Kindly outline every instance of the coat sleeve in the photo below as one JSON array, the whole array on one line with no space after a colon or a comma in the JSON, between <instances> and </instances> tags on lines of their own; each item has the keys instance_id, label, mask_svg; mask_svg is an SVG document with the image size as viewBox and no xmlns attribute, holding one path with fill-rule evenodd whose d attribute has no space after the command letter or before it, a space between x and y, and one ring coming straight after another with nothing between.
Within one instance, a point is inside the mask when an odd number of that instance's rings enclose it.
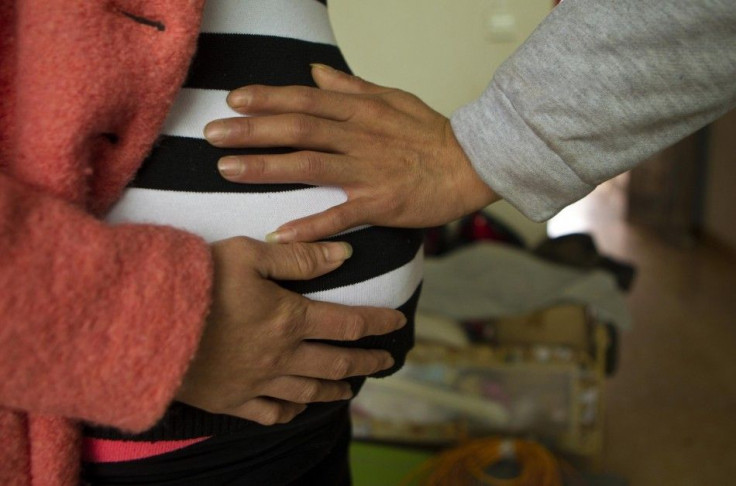
<instances>
[{"instance_id":1,"label":"coat sleeve","mask_svg":"<svg viewBox=\"0 0 736 486\"><path fill-rule=\"evenodd\" d=\"M135 225L110 227L78 207L28 187L0 173L0 375L0 407L85 420L133 431L146 430L160 417L171 400L196 349L209 304L211 281L211 259L208 247L199 237L166 227Z\"/></svg>"},{"instance_id":2,"label":"coat sleeve","mask_svg":"<svg viewBox=\"0 0 736 486\"><path fill-rule=\"evenodd\" d=\"M586 195L598 184L629 169L641 161L709 123L736 106L736 2L732 0L659 0L643 2L639 0L565 0L497 71L492 82L481 98L452 114L454 131L479 174L493 189L530 218L539 221L547 219L567 205Z\"/></svg>"}]
</instances>

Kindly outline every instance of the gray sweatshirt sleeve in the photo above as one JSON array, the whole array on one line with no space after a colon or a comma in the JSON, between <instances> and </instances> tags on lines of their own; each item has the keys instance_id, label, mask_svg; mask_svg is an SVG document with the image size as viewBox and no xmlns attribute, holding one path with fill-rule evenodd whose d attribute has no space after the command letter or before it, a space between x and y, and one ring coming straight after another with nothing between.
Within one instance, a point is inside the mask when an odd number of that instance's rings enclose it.
<instances>
[{"instance_id":1,"label":"gray sweatshirt sleeve","mask_svg":"<svg viewBox=\"0 0 736 486\"><path fill-rule=\"evenodd\" d=\"M497 71L489 87L479 99L455 112L450 120L457 137L479 174L495 191L530 218L541 222L594 189L596 185L633 167L637 163L709 123L736 106L736 0L565 0Z\"/></svg>"}]
</instances>

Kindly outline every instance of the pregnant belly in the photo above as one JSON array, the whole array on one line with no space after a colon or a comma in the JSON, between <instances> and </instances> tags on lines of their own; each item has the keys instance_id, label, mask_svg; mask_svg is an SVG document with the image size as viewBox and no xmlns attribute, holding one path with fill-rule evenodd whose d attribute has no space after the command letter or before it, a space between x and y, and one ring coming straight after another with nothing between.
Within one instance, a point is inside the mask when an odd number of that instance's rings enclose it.
<instances>
[{"instance_id":1,"label":"pregnant belly","mask_svg":"<svg viewBox=\"0 0 736 486\"><path fill-rule=\"evenodd\" d=\"M325 6L310 0L239 1L229 2L207 2L202 31L188 77L171 110L160 137L123 196L107 217L111 224L151 224L172 226L197 234L210 242L239 235L260 239L285 222L324 210L346 200L341 189L298 185L246 185L227 182L217 172L217 161L221 156L254 153L283 153L290 149L226 150L213 147L202 138L202 127L213 119L236 116L224 103L229 90L252 84L314 86L308 66L315 61L349 72L348 67L334 43ZM396 361L393 367L378 374L384 376L399 370L413 342L413 323L422 275L422 231L365 226L328 239L352 244L354 255L335 271L310 281L279 282L282 286L317 300L353 305L367 305L397 308L407 316L407 326L387 335L369 336L355 342L337 342L333 345L389 350ZM147 432L131 436L112 429L87 429L90 437L140 441L181 440L215 435L236 437L237 449L248 448L255 457L267 456L282 445L290 455L306 442L303 430L319 430L325 417L330 418L341 403L312 404L291 423L268 427L226 415L216 415L175 402L159 423ZM355 377L348 380L356 393L365 378ZM222 454L222 463L233 460L228 454Z\"/></svg>"},{"instance_id":2,"label":"pregnant belly","mask_svg":"<svg viewBox=\"0 0 736 486\"><path fill-rule=\"evenodd\" d=\"M209 242L236 236L244 236L262 240L266 234L288 221L319 212L344 202L347 196L341 189L332 187L304 187L293 190L264 193L210 192L186 192L133 187L126 190L122 198L107 216L109 223L147 223L173 226L199 235ZM341 268L320 278L301 282L282 282L286 287L304 294L312 299L352 305L367 305L397 308L409 300L421 282L423 252L421 246L421 231L375 227L360 227L329 239L336 241L346 241L354 247L354 255Z\"/></svg>"},{"instance_id":3,"label":"pregnant belly","mask_svg":"<svg viewBox=\"0 0 736 486\"><path fill-rule=\"evenodd\" d=\"M199 235L210 242L235 236L245 236L258 239L287 221L321 211L345 201L346 196L340 188L322 187L274 187L272 192L235 192L254 189L244 186L213 186L220 183L215 171L176 171L179 177L168 177L152 175L154 166L149 163L136 182L139 187L130 187L106 218L110 224L153 224L173 226ZM403 366L406 355L413 345L414 315L419 297L422 276L423 232L416 230L366 226L337 235L328 240L349 242L354 248L353 256L335 271L313 280L278 282L283 286L313 299L351 305L366 305L396 308L407 316L407 326L386 335L369 336L357 341L332 343L333 345L388 350L395 359L394 366L374 376L388 376ZM214 435L245 437L260 433L272 434L273 430L248 421L222 415L215 415L175 402L160 422L146 433L131 436L112 430L88 429L88 436L119 440L178 440ZM337 403L311 405L291 423L282 426L283 433L298 436L298 431L310 427L342 405ZM139 186L160 186L177 180L182 191ZM365 378L354 377L347 380L356 394ZM182 182L181 173L196 174L191 180ZM182 164L179 158L178 167L199 167L202 163ZM168 141L158 151L172 149L174 142ZM214 166L218 157L204 159L212 162L204 165ZM199 191L191 190L196 182ZM155 157L161 168L161 158Z\"/></svg>"}]
</instances>

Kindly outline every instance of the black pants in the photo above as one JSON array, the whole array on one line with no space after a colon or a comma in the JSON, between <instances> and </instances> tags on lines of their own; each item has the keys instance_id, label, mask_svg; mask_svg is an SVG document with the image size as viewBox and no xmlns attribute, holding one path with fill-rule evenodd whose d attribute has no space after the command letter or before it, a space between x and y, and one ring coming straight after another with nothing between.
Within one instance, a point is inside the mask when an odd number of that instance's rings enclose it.
<instances>
[{"instance_id":1,"label":"black pants","mask_svg":"<svg viewBox=\"0 0 736 486\"><path fill-rule=\"evenodd\" d=\"M341 435L337 443L329 454L319 463L298 479L292 482L289 486L313 486L317 485L332 486L349 486L352 484L349 460L349 448L351 436L349 419L346 432Z\"/></svg>"},{"instance_id":2,"label":"black pants","mask_svg":"<svg viewBox=\"0 0 736 486\"><path fill-rule=\"evenodd\" d=\"M262 486L351 486L351 477L348 456L351 433L349 414L346 407L331 419L328 430L306 431L302 441L292 447L288 440L269 451L254 456L249 454L247 441L251 438L215 437L181 450L145 459L113 463L84 463L83 468L83 485L98 486Z\"/></svg>"}]
</instances>

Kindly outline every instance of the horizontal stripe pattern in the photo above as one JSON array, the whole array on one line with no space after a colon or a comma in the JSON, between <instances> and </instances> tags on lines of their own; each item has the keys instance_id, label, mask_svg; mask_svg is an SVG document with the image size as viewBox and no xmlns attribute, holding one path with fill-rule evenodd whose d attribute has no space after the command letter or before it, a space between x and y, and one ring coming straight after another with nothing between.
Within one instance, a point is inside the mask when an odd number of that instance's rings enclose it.
<instances>
[{"instance_id":1,"label":"horizontal stripe pattern","mask_svg":"<svg viewBox=\"0 0 736 486\"><path fill-rule=\"evenodd\" d=\"M326 13L326 6L313 0L207 0L200 33L242 34L249 35L265 35L289 38L305 41L335 45L336 41Z\"/></svg>"},{"instance_id":2,"label":"horizontal stripe pattern","mask_svg":"<svg viewBox=\"0 0 736 486\"><path fill-rule=\"evenodd\" d=\"M197 193L177 191L134 188L126 190L122 198L106 218L112 223L136 222L171 225L197 234L210 242L233 236L245 236L262 240L267 234L288 221L322 211L345 201L347 197L341 189L329 187L311 187L311 189L260 194L238 193Z\"/></svg>"},{"instance_id":3,"label":"horizontal stripe pattern","mask_svg":"<svg viewBox=\"0 0 736 486\"><path fill-rule=\"evenodd\" d=\"M139 223L170 225L199 235L211 242L235 236L246 236L261 240L271 231L287 221L321 211L346 200L344 192L340 188L312 187L304 190L262 194L232 193L196 193L133 188L126 191L123 197L108 216L108 221L114 224ZM421 267L421 261L415 258L422 244L422 233L414 230L378 227L367 227L330 238L351 244L354 250L353 257L336 270L316 279L281 283L287 288L302 293L345 287L340 293L320 295L320 299L344 303L356 301L349 295L368 292L374 305L388 306L385 296L396 290L398 283ZM383 293L374 293L373 287L366 288L351 286L410 263L416 266L385 278ZM405 284L413 290L419 283L412 276ZM407 299L401 298L393 306L402 304Z\"/></svg>"},{"instance_id":4,"label":"horizontal stripe pattern","mask_svg":"<svg viewBox=\"0 0 736 486\"><path fill-rule=\"evenodd\" d=\"M183 88L179 93L167 117L162 130L162 134L170 136L204 139L203 130L206 124L216 119L238 117L242 116L227 105L226 98L229 92L225 90L218 90Z\"/></svg>"},{"instance_id":5,"label":"horizontal stripe pattern","mask_svg":"<svg viewBox=\"0 0 736 486\"><path fill-rule=\"evenodd\" d=\"M205 125L214 119L240 116L228 108L225 101L228 91L249 84L314 86L308 64L318 62L349 72L349 68L334 42L324 3L318 0L208 0L196 55L185 83L166 120L160 139L119 202L107 216L110 224L145 223L174 226L200 235L210 242L234 236L248 236L259 240L285 222L322 211L346 201L346 195L341 189L294 184L237 184L224 180L217 171L217 160L224 155L287 153L291 148L255 149L219 149L208 144L201 133ZM402 366L406 354L413 344L413 322L421 286L423 251L421 230L361 227L330 238L334 241L345 241L353 245L354 255L335 271L313 280L278 282L284 287L317 300L353 305L371 305L396 308L407 316L407 326L388 335L367 337L355 342L334 342L340 346L386 349L394 356L395 366L378 375L389 375ZM181 439L231 433L274 434L274 429L233 417L212 414L175 402L156 427L142 434L128 435L113 429L87 428L86 436L118 440L147 441ZM340 404L312 404L292 422L278 428L285 438L322 414ZM348 379L356 393L365 378Z\"/></svg>"},{"instance_id":6,"label":"horizontal stripe pattern","mask_svg":"<svg viewBox=\"0 0 736 486\"><path fill-rule=\"evenodd\" d=\"M226 149L214 147L202 139L164 136L160 139L152 157L145 162L130 185L134 188L153 189L173 191L204 192L254 193L289 191L313 187L301 184L241 184L228 181L221 176L217 169L217 160L225 155L248 154L270 154L290 152L291 150L282 148L264 149Z\"/></svg>"},{"instance_id":7,"label":"horizontal stripe pattern","mask_svg":"<svg viewBox=\"0 0 736 486\"><path fill-rule=\"evenodd\" d=\"M396 307L406 300L397 286L404 282L405 289L414 290L419 282L415 277L415 272L419 272L420 277L423 269L422 254L422 233L413 230L378 227L371 227L360 230L346 233L329 239L333 241L344 241L353 247L353 255L337 269L315 279L301 281L279 281L282 286L295 292L309 295L316 299L354 305L368 305L388 307ZM401 272L389 275L381 282L387 288L374 290L374 287L362 285L365 281L388 273L400 267L404 268ZM341 288L341 292L330 294L315 294L313 292ZM398 297L391 297L391 292L397 292Z\"/></svg>"},{"instance_id":8,"label":"horizontal stripe pattern","mask_svg":"<svg viewBox=\"0 0 736 486\"><path fill-rule=\"evenodd\" d=\"M372 306L397 308L407 301L420 285L422 279L423 257L423 250L421 247L413 259L408 263L396 269L365 281L350 286L333 288L328 290L304 293L306 297L316 301L339 302L346 305L361 306Z\"/></svg>"},{"instance_id":9,"label":"horizontal stripe pattern","mask_svg":"<svg viewBox=\"0 0 736 486\"><path fill-rule=\"evenodd\" d=\"M259 149L223 149L211 146L203 137L202 128L213 119L239 115L226 105L227 89L211 86L226 78L228 83L255 76L267 84L310 84L311 80L299 79L299 63L282 59L274 60L270 54L285 50L306 60L318 52L335 58L334 64L345 64L336 46L274 36L212 33L225 15L243 15L243 10L228 10L236 4L224 2L228 9L218 12L218 18L210 18L215 10L206 12L207 31L199 36L200 45L185 86L181 91L164 125L163 134L150 157L143 165L123 197L107 217L112 224L132 222L168 225L194 232L210 242L234 236L246 236L259 239L286 222L322 211L346 201L345 193L338 188L316 187L299 184L239 184L222 179L217 169L217 160L224 155L284 153L292 150L287 148ZM355 234L343 235L338 239L350 241L355 251L353 258L338 271L308 282L283 282L285 286L301 293L320 292L364 282L405 265L418 253L422 242L421 233L411 230L388 230L384 228L367 228ZM258 9L252 12L251 21L266 29L284 4L256 2ZM312 0L300 0L300 4L307 4L320 9L325 8ZM338 301L355 298L343 288ZM207 67L204 63L218 59L221 65ZM280 66L281 72L265 68L266 64ZM206 86L195 88L197 79ZM212 80L197 77L212 74ZM413 291L417 284L410 284L406 287ZM405 274L397 272L393 277L398 278ZM332 298L323 294L325 300Z\"/></svg>"},{"instance_id":10,"label":"horizontal stripe pattern","mask_svg":"<svg viewBox=\"0 0 736 486\"><path fill-rule=\"evenodd\" d=\"M230 90L250 84L262 84L278 86L293 85L315 86L311 77L310 63L322 63L344 71L350 70L339 50L335 46L324 44L307 42L286 38L267 36L216 34L202 34L198 40L197 54L194 59L184 86L191 88Z\"/></svg>"}]
</instances>

